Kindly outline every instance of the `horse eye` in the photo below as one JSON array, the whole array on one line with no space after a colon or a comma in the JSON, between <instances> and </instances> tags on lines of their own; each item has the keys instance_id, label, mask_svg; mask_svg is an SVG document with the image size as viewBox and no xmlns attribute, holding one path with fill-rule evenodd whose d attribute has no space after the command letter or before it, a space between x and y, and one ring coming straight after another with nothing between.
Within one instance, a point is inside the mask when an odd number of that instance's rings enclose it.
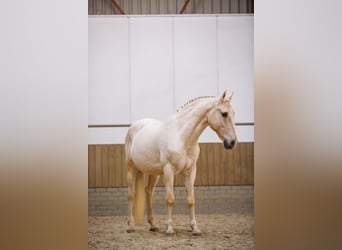
<instances>
[{"instance_id":1,"label":"horse eye","mask_svg":"<svg viewBox=\"0 0 342 250\"><path fill-rule=\"evenodd\" d=\"M227 114L229 113L225 112L221 112L222 117L227 117Z\"/></svg>"}]
</instances>

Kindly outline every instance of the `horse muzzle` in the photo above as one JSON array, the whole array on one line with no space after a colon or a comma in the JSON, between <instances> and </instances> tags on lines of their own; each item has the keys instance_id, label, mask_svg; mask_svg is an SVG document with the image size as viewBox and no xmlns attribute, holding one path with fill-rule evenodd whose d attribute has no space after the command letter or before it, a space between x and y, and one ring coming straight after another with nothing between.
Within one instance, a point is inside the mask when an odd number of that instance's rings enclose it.
<instances>
[{"instance_id":1,"label":"horse muzzle","mask_svg":"<svg viewBox=\"0 0 342 250\"><path fill-rule=\"evenodd\" d=\"M223 139L225 140L223 141L225 149L233 149L236 144L237 141L229 136Z\"/></svg>"}]
</instances>

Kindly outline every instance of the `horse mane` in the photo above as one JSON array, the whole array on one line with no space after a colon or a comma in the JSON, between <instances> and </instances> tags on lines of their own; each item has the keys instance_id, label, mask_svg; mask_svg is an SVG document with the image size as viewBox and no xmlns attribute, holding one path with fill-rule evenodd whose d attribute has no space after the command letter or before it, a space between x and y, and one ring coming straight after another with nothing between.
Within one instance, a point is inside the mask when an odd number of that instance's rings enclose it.
<instances>
[{"instance_id":1,"label":"horse mane","mask_svg":"<svg viewBox=\"0 0 342 250\"><path fill-rule=\"evenodd\" d=\"M181 106L180 109L175 110L178 112L184 109L195 102L199 100L211 98L217 98L217 96L201 96L194 98L190 100Z\"/></svg>"}]
</instances>

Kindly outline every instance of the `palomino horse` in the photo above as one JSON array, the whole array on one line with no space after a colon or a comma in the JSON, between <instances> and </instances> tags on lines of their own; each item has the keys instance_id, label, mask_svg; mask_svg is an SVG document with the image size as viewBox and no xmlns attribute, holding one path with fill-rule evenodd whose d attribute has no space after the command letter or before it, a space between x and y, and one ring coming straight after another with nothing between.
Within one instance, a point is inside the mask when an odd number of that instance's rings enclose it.
<instances>
[{"instance_id":1,"label":"palomino horse","mask_svg":"<svg viewBox=\"0 0 342 250\"><path fill-rule=\"evenodd\" d=\"M225 149L231 149L237 144L237 138L235 128L234 113L231 103L232 95L226 98L226 91L219 97L199 97L191 100L187 103L176 113L164 122L152 119L144 119L134 122L129 129L126 138L125 144L127 171L128 193L128 227L127 232L134 232L133 223L142 224L144 215L145 195L146 193L147 213L147 217L151 231L158 231L158 228L154 224L152 212L152 196L160 175L164 175L166 191L167 215L167 227L166 234L171 235L175 233L172 226L172 211L174 203L174 194L173 189L174 175L182 173L185 177L185 185L187 193L187 199L190 217L190 225L192 229L192 235L199 235L201 232L196 223L194 206L195 202L194 193L194 185L196 174L196 164L200 151L198 139L201 134L208 125L213 130L223 142Z\"/></svg>"}]
</instances>

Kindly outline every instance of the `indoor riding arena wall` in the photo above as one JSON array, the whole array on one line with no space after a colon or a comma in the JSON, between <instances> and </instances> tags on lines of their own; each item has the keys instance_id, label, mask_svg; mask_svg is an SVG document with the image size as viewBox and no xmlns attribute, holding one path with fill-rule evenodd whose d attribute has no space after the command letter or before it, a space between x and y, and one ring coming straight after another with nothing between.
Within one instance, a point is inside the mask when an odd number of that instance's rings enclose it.
<instances>
[{"instance_id":1,"label":"indoor riding arena wall","mask_svg":"<svg viewBox=\"0 0 342 250\"><path fill-rule=\"evenodd\" d=\"M197 175L195 185L195 190L196 212L204 214L213 213L238 212L253 212L254 208L254 142L241 142L232 150L225 150L221 143L200 143L201 151L197 166ZM126 173L124 144L104 144L102 145L89 145L88 148L88 187L88 212L90 216L121 215L127 215L127 194ZM188 212L186 200L186 192L184 186L184 180L182 176L176 176L174 189L175 197L174 213L182 214ZM163 178L161 177L153 197L153 209L156 214L166 214L165 195L165 189L163 185Z\"/></svg>"},{"instance_id":2,"label":"indoor riding arena wall","mask_svg":"<svg viewBox=\"0 0 342 250\"><path fill-rule=\"evenodd\" d=\"M106 15L105 11L100 11L100 6L107 10L108 5L101 5L99 1L91 1L88 23L89 86L88 133L88 178L89 215L127 215L127 193L124 142L130 124L141 118L152 118L164 121L185 103L198 96L219 96L226 90L230 93L234 92L232 103L235 113L236 130L239 142L233 150L225 150L222 143L214 132L208 127L199 138L201 153L198 160L195 188L196 213L221 213L231 211L253 211L254 185L254 67L253 63L254 19L253 14L228 14L232 11L215 14L208 10L205 15L175 15L174 8L168 7L169 12L158 15L137 15L134 3L126 6L126 1L119 1L126 13L135 15ZM187 209L184 180L178 175L175 179L175 213L186 213ZM165 195L162 177L153 198L153 207L156 213L166 214ZM192 0L187 11L193 11L202 9ZM182 1L167 1L170 5ZM226 10L226 5L222 4L219 9ZM246 9L241 5L239 9Z\"/></svg>"}]
</instances>

